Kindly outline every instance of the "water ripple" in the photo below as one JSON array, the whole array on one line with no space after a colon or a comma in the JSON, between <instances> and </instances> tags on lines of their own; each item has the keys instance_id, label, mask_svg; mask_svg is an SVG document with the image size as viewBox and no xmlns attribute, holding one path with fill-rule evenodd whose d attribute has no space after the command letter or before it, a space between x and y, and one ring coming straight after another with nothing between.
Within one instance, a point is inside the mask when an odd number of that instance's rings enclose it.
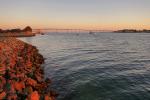
<instances>
[{"instance_id":1,"label":"water ripple","mask_svg":"<svg viewBox=\"0 0 150 100\"><path fill-rule=\"evenodd\" d=\"M37 46L46 59L44 64L45 68L45 73L46 73L45 77L49 77L53 80L52 88L59 92L58 100L150 100L150 40L150 34L134 34L128 33L124 34L120 33L98 33L93 36L88 34L80 34L77 37L76 34L48 34L44 37L43 35L29 38L21 38L25 41Z\"/></svg>"}]
</instances>

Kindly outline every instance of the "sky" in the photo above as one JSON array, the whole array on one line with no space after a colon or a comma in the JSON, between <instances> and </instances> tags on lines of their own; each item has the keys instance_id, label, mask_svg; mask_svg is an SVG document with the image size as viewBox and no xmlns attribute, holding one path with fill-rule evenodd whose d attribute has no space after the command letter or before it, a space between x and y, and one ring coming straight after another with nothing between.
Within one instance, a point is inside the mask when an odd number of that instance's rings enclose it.
<instances>
[{"instance_id":1,"label":"sky","mask_svg":"<svg viewBox=\"0 0 150 100\"><path fill-rule=\"evenodd\" d=\"M150 0L0 0L0 28L5 28L3 29L12 28L22 28L28 25L34 28L72 28L77 29L75 28L86 29L94 29L109 30L113 30L126 28L143 29L150 29Z\"/></svg>"}]
</instances>

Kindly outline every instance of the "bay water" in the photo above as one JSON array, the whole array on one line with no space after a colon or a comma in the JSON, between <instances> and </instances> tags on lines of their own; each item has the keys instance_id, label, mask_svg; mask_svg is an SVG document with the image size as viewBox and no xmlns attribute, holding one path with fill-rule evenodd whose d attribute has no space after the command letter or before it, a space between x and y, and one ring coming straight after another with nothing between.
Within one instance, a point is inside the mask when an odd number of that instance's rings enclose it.
<instances>
[{"instance_id":1,"label":"bay water","mask_svg":"<svg viewBox=\"0 0 150 100\"><path fill-rule=\"evenodd\" d=\"M80 34L74 33L48 33L44 35L39 35L32 37L18 38L37 47L40 53L44 56L45 60L44 69L45 73L45 77L52 79L52 83L51 88L59 93L57 100L150 100L150 33L98 33L94 34L78 33Z\"/></svg>"}]
</instances>

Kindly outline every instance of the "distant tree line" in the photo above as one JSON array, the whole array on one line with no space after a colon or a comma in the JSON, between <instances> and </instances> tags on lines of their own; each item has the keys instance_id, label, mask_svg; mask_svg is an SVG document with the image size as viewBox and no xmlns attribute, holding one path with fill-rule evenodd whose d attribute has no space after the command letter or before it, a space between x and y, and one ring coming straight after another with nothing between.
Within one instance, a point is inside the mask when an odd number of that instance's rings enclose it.
<instances>
[{"instance_id":1,"label":"distant tree line","mask_svg":"<svg viewBox=\"0 0 150 100\"><path fill-rule=\"evenodd\" d=\"M4 30L0 29L0 33L17 33L28 32L32 32L32 28L29 26L26 27L22 30L18 28L19 29L10 29Z\"/></svg>"},{"instance_id":2,"label":"distant tree line","mask_svg":"<svg viewBox=\"0 0 150 100\"><path fill-rule=\"evenodd\" d=\"M145 29L141 30L131 29L125 29L121 30L118 30L113 32L120 33L150 33L150 30Z\"/></svg>"}]
</instances>

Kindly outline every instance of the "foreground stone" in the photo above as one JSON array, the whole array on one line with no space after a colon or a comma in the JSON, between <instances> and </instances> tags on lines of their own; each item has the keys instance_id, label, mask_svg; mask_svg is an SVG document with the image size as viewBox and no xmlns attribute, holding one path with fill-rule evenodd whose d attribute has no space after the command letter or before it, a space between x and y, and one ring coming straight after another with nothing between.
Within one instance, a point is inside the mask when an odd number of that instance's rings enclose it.
<instances>
[{"instance_id":1,"label":"foreground stone","mask_svg":"<svg viewBox=\"0 0 150 100\"><path fill-rule=\"evenodd\" d=\"M45 62L44 61L43 56L39 54L37 49L35 48L37 47L32 46L14 38L1 38L0 41L0 100L6 99L9 100L55 100L55 98L57 95L56 93L49 90L47 90L49 85L51 82L52 81L48 79L44 80L44 73L42 67L41 69L41 64Z\"/></svg>"}]
</instances>

